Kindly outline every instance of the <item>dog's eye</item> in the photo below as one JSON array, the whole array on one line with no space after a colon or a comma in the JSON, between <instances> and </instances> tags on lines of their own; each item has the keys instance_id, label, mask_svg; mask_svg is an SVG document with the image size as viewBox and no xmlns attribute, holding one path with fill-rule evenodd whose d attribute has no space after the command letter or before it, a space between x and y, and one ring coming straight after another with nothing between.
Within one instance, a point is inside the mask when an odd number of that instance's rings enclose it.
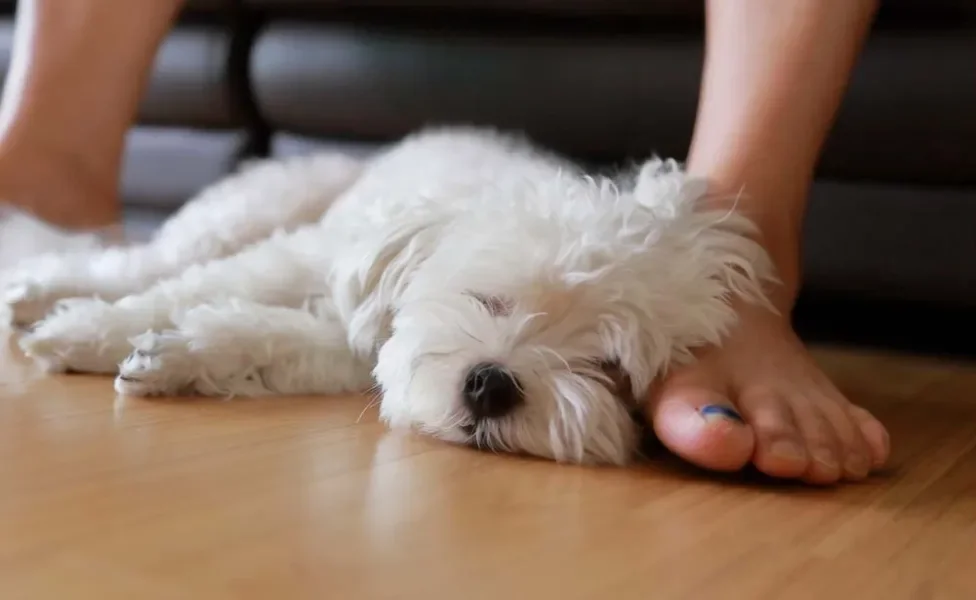
<instances>
[{"instance_id":1,"label":"dog's eye","mask_svg":"<svg viewBox=\"0 0 976 600\"><path fill-rule=\"evenodd\" d=\"M496 296L472 292L469 294L484 306L492 316L506 316L511 314L511 307L512 303L507 299Z\"/></svg>"}]
</instances>

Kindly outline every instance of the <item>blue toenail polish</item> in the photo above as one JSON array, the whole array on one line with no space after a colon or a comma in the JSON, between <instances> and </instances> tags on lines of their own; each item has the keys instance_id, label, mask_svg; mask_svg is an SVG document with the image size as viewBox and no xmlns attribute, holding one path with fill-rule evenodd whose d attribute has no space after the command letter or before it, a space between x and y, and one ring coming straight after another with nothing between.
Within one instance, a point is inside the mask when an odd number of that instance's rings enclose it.
<instances>
[{"instance_id":1,"label":"blue toenail polish","mask_svg":"<svg viewBox=\"0 0 976 600\"><path fill-rule=\"evenodd\" d=\"M731 407L720 405L707 405L700 408L700 413L705 420L710 421L716 419L723 419L740 423L744 423L744 420L738 412Z\"/></svg>"}]
</instances>

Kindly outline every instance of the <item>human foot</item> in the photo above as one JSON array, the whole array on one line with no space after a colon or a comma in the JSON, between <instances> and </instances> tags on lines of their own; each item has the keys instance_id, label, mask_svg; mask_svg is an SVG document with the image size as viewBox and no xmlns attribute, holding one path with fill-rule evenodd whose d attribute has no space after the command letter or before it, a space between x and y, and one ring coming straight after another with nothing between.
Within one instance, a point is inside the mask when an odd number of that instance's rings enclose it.
<instances>
[{"instance_id":1,"label":"human foot","mask_svg":"<svg viewBox=\"0 0 976 600\"><path fill-rule=\"evenodd\" d=\"M775 477L797 479L816 484L832 484L841 480L860 481L888 460L889 436L881 423L865 410L848 401L817 366L786 320L760 307L742 307L738 328L721 347L709 350L695 364L676 370L655 390L648 411L658 437L672 451L692 463L712 470L735 471L751 462L762 472Z\"/></svg>"},{"instance_id":2,"label":"human foot","mask_svg":"<svg viewBox=\"0 0 976 600\"><path fill-rule=\"evenodd\" d=\"M87 164L85 160L55 149L28 148L24 144L0 146L0 204L28 213L50 225L67 230L97 231L102 235L110 238L118 234L120 215L120 205L117 198L117 184L114 171Z\"/></svg>"}]
</instances>

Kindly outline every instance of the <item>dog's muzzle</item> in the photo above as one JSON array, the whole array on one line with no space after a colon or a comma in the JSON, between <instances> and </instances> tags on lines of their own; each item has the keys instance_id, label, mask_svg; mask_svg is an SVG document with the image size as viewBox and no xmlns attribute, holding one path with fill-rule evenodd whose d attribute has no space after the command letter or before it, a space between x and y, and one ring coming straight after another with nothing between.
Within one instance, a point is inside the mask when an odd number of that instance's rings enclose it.
<instances>
[{"instance_id":1,"label":"dog's muzzle","mask_svg":"<svg viewBox=\"0 0 976 600\"><path fill-rule=\"evenodd\" d=\"M523 394L517 378L507 369L497 363L481 363L471 368L465 379L462 394L465 405L473 418L478 421L503 417L517 408L523 402Z\"/></svg>"}]
</instances>

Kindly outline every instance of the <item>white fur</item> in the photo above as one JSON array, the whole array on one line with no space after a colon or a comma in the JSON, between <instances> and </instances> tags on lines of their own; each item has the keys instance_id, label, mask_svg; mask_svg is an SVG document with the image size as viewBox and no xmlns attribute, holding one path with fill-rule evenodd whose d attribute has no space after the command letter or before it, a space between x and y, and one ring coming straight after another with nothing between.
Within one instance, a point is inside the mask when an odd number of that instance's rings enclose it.
<instances>
[{"instance_id":1,"label":"white fur","mask_svg":"<svg viewBox=\"0 0 976 600\"><path fill-rule=\"evenodd\" d=\"M613 360L629 377L632 397L643 398L652 380L673 364L689 361L696 346L718 343L735 318L731 297L766 303L760 283L772 279L771 262L750 236L753 226L739 214L703 208L704 183L688 178L674 161L649 160L636 171L613 179L588 176L570 163L536 149L520 139L485 130L454 128L419 132L365 163L329 156L260 164L211 188L189 203L148 246L92 254L88 267L34 272L29 295L48 304L66 297L20 341L24 351L57 369L120 374L115 389L129 395L193 393L231 395L334 393L368 388L371 374L382 392L381 417L392 426L413 428L445 440L572 462L621 464L632 458L638 430L620 390L615 393L600 363ZM462 381L473 364L494 360L519 377L524 403L505 417L474 423L461 399Z\"/></svg>"},{"instance_id":2,"label":"white fur","mask_svg":"<svg viewBox=\"0 0 976 600\"><path fill-rule=\"evenodd\" d=\"M50 242L41 248L57 248L20 261L0 274L0 299L9 305L14 323L28 324L41 318L51 310L56 301L64 298L97 296L108 302L142 290L155 281L177 275L188 266L235 254L248 245L266 238L277 229L289 230L320 218L339 194L358 177L361 165L349 157L333 154L296 158L287 163L262 162L207 189L168 220L149 243L131 247L102 248L87 236L57 236L38 225L26 227L25 216L5 227L35 238L58 240L57 245Z\"/></svg>"}]
</instances>

